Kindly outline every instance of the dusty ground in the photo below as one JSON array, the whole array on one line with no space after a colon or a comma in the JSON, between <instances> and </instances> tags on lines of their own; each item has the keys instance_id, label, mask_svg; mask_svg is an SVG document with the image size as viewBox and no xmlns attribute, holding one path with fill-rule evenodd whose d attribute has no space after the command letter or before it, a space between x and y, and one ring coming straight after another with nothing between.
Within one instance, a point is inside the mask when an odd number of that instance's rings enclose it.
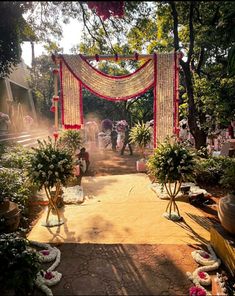
<instances>
[{"instance_id":1,"label":"dusty ground","mask_svg":"<svg viewBox=\"0 0 235 296\"><path fill-rule=\"evenodd\" d=\"M186 271L193 271L197 266L191 256L191 252L199 246L193 245L184 245L157 243L146 243L142 244L136 243L128 244L120 242L118 243L66 243L57 245L60 249L62 253L62 260L57 270L63 274L63 280L53 288L54 295L164 295L188 295L188 289L192 285L186 276ZM102 152L96 151L90 151L90 156L91 164L88 176L104 176L113 175L136 174L136 160L140 159L140 155L135 151L131 157L128 150L122 157L119 153L108 150ZM216 207L208 206L200 209L211 219L217 219L217 212ZM204 188L212 194L212 199L216 204L223 193L220 188ZM37 205L39 211L35 214L40 216L40 210L43 206ZM34 295L42 296L43 294L37 290ZM31 207L36 209L35 205ZM78 227L82 227L79 223Z\"/></svg>"},{"instance_id":2,"label":"dusty ground","mask_svg":"<svg viewBox=\"0 0 235 296\"><path fill-rule=\"evenodd\" d=\"M132 156L129 155L129 151L130 150L126 149L124 155L120 155L120 151L114 152L110 150L101 151L97 150L89 151L91 160L90 171L87 175L94 176L117 175L126 174L137 173L136 166L136 161L140 159L141 156L137 149L134 149L134 152ZM201 206L200 208L209 219L213 220L218 221L217 210L217 206L219 199L225 195L226 191L222 188L218 186L207 186L201 185L201 187L211 194L211 198L212 204L205 206ZM147 151L148 156L152 151Z\"/></svg>"},{"instance_id":3,"label":"dusty ground","mask_svg":"<svg viewBox=\"0 0 235 296\"><path fill-rule=\"evenodd\" d=\"M142 158L137 149L134 149L133 155L129 155L129 150L127 149L125 150L124 155L120 155L120 151L113 152L111 149L101 151L97 149L88 149L90 155L90 159L91 163L87 176L100 176L113 175L134 174L138 173L136 169L136 161ZM211 199L213 204L206 206L201 206L200 208L203 212L209 219L218 223L217 207L220 197L222 197L227 193L224 189L218 186L201 186L202 188L207 190L211 195ZM33 227L40 216L44 208L44 205L39 203L33 198L30 204L30 215L29 219L30 229ZM147 155L151 153L151 151L147 151Z\"/></svg>"}]
</instances>

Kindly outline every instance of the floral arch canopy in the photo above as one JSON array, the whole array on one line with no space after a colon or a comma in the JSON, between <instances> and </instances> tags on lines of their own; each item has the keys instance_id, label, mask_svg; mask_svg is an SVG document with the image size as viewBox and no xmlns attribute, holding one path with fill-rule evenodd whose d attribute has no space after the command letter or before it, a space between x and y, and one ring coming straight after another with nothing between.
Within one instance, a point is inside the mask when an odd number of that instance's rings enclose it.
<instances>
[{"instance_id":1,"label":"floral arch canopy","mask_svg":"<svg viewBox=\"0 0 235 296\"><path fill-rule=\"evenodd\" d=\"M154 104L153 108L154 120L154 143L156 148L156 142L162 142L166 136L171 136L177 132L178 122L178 64L179 54L175 53L154 54L138 69L133 73L121 76L112 76L102 73L91 65L83 55L59 55L60 66L62 123L64 127L68 129L79 129L83 123L82 92L82 87L86 88L96 95L107 100L117 101L126 100L137 97L144 93L152 87L154 91Z\"/></svg>"}]
</instances>

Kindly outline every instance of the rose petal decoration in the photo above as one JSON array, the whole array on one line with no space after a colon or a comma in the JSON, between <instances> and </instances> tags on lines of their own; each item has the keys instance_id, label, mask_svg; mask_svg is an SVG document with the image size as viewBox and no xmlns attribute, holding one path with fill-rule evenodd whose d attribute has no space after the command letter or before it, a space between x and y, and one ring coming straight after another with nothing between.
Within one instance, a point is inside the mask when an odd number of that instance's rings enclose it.
<instances>
[{"instance_id":1,"label":"rose petal decoration","mask_svg":"<svg viewBox=\"0 0 235 296\"><path fill-rule=\"evenodd\" d=\"M205 279L206 278L206 274L203 272L198 272L198 276L202 279Z\"/></svg>"},{"instance_id":2,"label":"rose petal decoration","mask_svg":"<svg viewBox=\"0 0 235 296\"><path fill-rule=\"evenodd\" d=\"M52 273L53 272L47 272L44 274L44 278L48 280L52 279L54 276Z\"/></svg>"},{"instance_id":3,"label":"rose petal decoration","mask_svg":"<svg viewBox=\"0 0 235 296\"><path fill-rule=\"evenodd\" d=\"M45 256L48 256L50 254L49 250L43 250L39 252Z\"/></svg>"}]
</instances>

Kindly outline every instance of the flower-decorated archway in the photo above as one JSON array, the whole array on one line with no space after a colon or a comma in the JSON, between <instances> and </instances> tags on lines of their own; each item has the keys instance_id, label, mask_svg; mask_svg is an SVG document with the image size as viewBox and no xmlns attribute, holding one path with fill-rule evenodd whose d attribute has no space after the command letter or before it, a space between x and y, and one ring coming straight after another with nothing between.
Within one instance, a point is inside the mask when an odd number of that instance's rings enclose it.
<instances>
[{"instance_id":1,"label":"flower-decorated archway","mask_svg":"<svg viewBox=\"0 0 235 296\"><path fill-rule=\"evenodd\" d=\"M154 120L154 147L156 147L158 142L163 142L166 136L171 136L178 133L178 93L179 59L182 54L173 52L174 53L155 53L151 55L117 56L97 56L69 55L65 54L52 57L55 63L59 65L60 70L54 70L55 79L53 100L54 104L53 109L55 112L55 121L56 135L58 130L58 101L61 101L62 124L65 129L80 129L83 123L82 87L84 87L96 95L104 99L114 101L126 100L137 97L153 87L154 93L154 104L153 108ZM146 61L142 66L133 73L121 76L112 76L105 74L98 70L88 62L93 59L102 60L136 59L145 59ZM58 97L57 78L58 72L60 75L60 83L61 87L60 98Z\"/></svg>"}]
</instances>

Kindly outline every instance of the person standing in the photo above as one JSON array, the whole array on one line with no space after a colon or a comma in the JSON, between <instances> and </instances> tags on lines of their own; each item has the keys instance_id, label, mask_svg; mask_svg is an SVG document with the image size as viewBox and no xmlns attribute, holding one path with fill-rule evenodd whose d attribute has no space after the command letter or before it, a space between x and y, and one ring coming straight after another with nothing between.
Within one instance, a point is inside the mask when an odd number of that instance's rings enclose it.
<instances>
[{"instance_id":1,"label":"person standing","mask_svg":"<svg viewBox=\"0 0 235 296\"><path fill-rule=\"evenodd\" d=\"M115 151L116 151L117 143L117 132L115 128L114 126L111 132L111 136L112 150Z\"/></svg>"},{"instance_id":2,"label":"person standing","mask_svg":"<svg viewBox=\"0 0 235 296\"><path fill-rule=\"evenodd\" d=\"M234 129L232 124L231 121L228 127L228 134L230 139L234 139Z\"/></svg>"},{"instance_id":3,"label":"person standing","mask_svg":"<svg viewBox=\"0 0 235 296\"><path fill-rule=\"evenodd\" d=\"M123 145L121 151L121 155L123 155L126 147L127 144L130 152L130 155L133 155L132 147L131 146L129 136L130 131L129 126L126 126L125 131L125 135Z\"/></svg>"},{"instance_id":4,"label":"person standing","mask_svg":"<svg viewBox=\"0 0 235 296\"><path fill-rule=\"evenodd\" d=\"M82 178L87 172L90 164L89 155L89 154L84 147L81 149L79 154L77 154L78 160L80 167L80 173L77 177L78 181L78 185L81 186L81 182Z\"/></svg>"}]
</instances>

